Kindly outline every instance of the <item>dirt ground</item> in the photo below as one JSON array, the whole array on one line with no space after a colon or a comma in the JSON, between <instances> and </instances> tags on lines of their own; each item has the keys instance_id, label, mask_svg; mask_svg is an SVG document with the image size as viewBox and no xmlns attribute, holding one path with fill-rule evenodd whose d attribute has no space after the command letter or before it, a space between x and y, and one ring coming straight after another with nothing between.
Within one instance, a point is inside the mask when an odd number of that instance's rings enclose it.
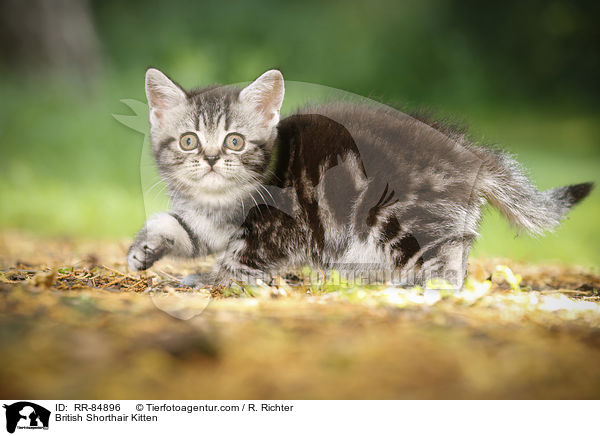
<instances>
[{"instance_id":1,"label":"dirt ground","mask_svg":"<svg viewBox=\"0 0 600 436\"><path fill-rule=\"evenodd\" d=\"M3 398L128 399L156 398L201 399L279 399L546 398L600 398L600 275L574 266L517 264L499 259L470 261L470 281L461 294L441 290L399 289L387 286L361 287L330 281L309 284L282 278L275 285L192 291L178 286L177 277L193 271L192 265L163 261L146 274L128 273L124 262L127 242L98 242L39 238L4 230L0 235L0 391Z\"/></svg>"}]
</instances>

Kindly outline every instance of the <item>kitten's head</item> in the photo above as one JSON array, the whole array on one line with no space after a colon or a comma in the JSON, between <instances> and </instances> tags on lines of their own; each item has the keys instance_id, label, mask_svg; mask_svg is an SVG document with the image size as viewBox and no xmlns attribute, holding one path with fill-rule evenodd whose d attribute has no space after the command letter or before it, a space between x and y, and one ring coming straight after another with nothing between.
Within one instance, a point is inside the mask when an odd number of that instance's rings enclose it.
<instances>
[{"instance_id":1,"label":"kitten's head","mask_svg":"<svg viewBox=\"0 0 600 436\"><path fill-rule=\"evenodd\" d=\"M169 186L172 195L205 204L224 206L235 203L256 189L257 184L263 181L269 164L284 95L284 82L281 73L276 70L269 70L243 90L232 87L212 87L190 91L185 91L157 69L149 69L146 74L146 90L150 111L150 121L153 153L162 177Z\"/></svg>"}]
</instances>

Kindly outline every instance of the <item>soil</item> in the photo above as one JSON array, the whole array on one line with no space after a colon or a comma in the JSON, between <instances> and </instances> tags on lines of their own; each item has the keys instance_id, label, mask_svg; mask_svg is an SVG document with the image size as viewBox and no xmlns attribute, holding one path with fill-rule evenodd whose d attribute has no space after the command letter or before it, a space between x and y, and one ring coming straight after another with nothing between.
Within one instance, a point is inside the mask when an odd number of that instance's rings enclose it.
<instances>
[{"instance_id":1,"label":"soil","mask_svg":"<svg viewBox=\"0 0 600 436\"><path fill-rule=\"evenodd\" d=\"M5 230L0 233L0 388L3 398L176 399L335 399L600 398L600 274L572 265L530 265L502 259L470 259L468 284L460 294L443 290L401 289L390 286L364 286L320 281L309 284L300 277L286 276L269 285L193 290L180 286L179 277L210 265L210 259L193 264L166 260L142 274L128 271L124 260L128 241L84 241L62 238L45 238Z\"/></svg>"}]
</instances>

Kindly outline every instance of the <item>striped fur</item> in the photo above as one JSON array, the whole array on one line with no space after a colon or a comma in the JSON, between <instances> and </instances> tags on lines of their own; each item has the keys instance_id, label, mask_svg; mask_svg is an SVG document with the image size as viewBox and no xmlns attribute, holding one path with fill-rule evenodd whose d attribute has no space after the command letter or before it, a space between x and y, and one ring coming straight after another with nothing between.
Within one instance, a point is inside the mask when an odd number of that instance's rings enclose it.
<instances>
[{"instance_id":1,"label":"striped fur","mask_svg":"<svg viewBox=\"0 0 600 436\"><path fill-rule=\"evenodd\" d=\"M131 269L145 269L163 255L194 257L215 254L218 258L211 276L195 276L195 280L210 284L234 277L243 280L268 279L275 273L307 265L326 270L333 269L369 280L424 284L431 278L444 278L460 288L463 282L469 248L477 236L482 206L489 200L515 225L535 235L557 226L571 207L590 193L591 183L539 192L524 174L515 160L502 152L471 143L462 131L420 117L412 117L382 105L337 103L306 108L280 121L279 113L284 93L283 79L278 71L269 71L246 88L214 87L186 92L157 70L148 70L146 84L149 103L153 151L159 171L169 186L172 211L152 217L138 234L128 254ZM224 137L234 132L245 137L244 149L234 152L223 146ZM194 151L183 151L179 145L180 136L193 131L202 145ZM212 168L206 160L206 156L219 157Z\"/></svg>"}]
</instances>

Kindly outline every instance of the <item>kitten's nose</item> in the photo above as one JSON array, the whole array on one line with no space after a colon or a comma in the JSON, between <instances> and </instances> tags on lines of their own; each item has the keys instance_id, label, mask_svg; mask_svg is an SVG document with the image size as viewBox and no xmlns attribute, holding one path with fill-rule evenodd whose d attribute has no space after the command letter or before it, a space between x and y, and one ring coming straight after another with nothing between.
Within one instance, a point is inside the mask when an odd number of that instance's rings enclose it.
<instances>
[{"instance_id":1,"label":"kitten's nose","mask_svg":"<svg viewBox=\"0 0 600 436\"><path fill-rule=\"evenodd\" d=\"M205 155L205 159L212 168L217 161L218 161L219 157L218 155L211 156L207 155Z\"/></svg>"}]
</instances>

